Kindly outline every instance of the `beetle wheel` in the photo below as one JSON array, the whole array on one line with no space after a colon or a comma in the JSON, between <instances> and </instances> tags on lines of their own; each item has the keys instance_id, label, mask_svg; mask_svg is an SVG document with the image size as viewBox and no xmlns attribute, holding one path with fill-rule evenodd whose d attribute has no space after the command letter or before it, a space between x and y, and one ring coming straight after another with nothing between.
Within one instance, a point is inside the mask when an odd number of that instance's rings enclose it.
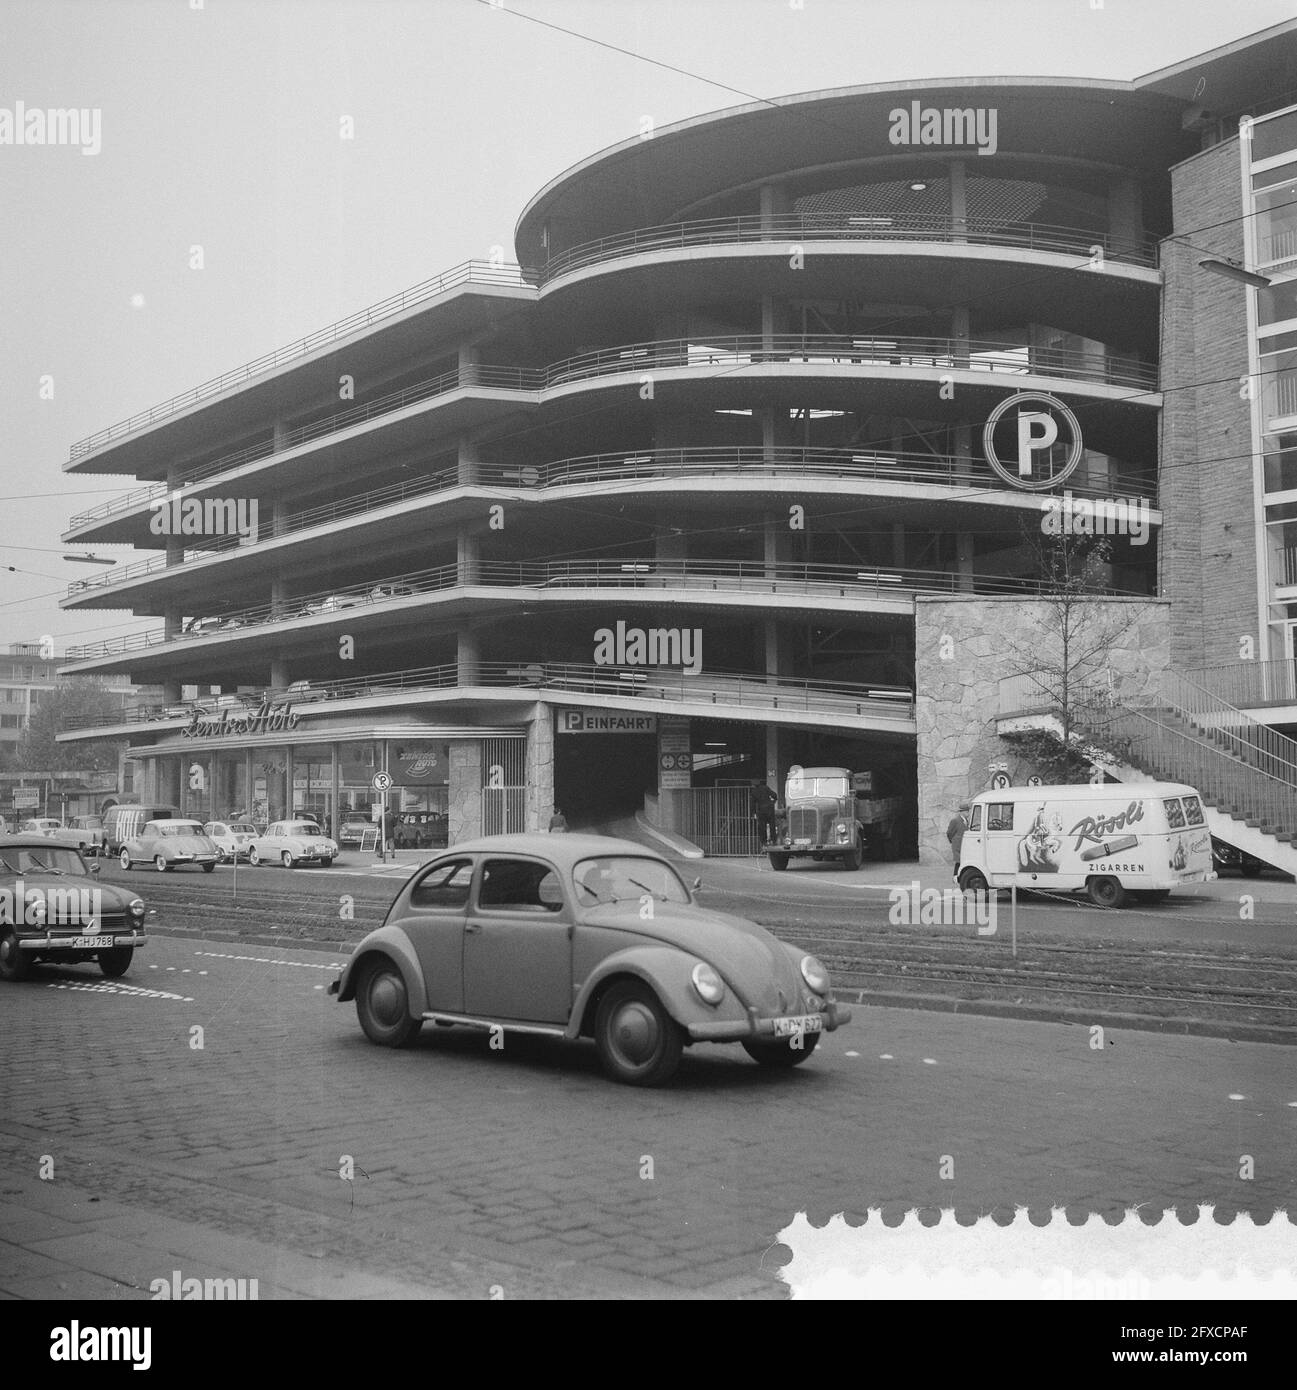
<instances>
[{"instance_id":1,"label":"beetle wheel","mask_svg":"<svg viewBox=\"0 0 1297 1390\"><path fill-rule=\"evenodd\" d=\"M605 1073L614 1080L630 1085L651 1086L663 1083L676 1071L683 1046L683 1032L669 1015L652 989L639 981L627 981L612 986L600 1001L595 1022L595 1038Z\"/></svg>"},{"instance_id":2,"label":"beetle wheel","mask_svg":"<svg viewBox=\"0 0 1297 1390\"><path fill-rule=\"evenodd\" d=\"M741 1045L751 1058L763 1067L778 1068L790 1068L805 1062L817 1046L820 1036L819 1032L801 1035L801 1047L794 1047L795 1038L783 1038L772 1040L742 1040Z\"/></svg>"},{"instance_id":3,"label":"beetle wheel","mask_svg":"<svg viewBox=\"0 0 1297 1390\"><path fill-rule=\"evenodd\" d=\"M383 956L364 968L356 993L356 1005L359 1022L367 1037L376 1044L397 1048L405 1047L414 1041L422 1027L422 1019L411 1017L405 980L395 963Z\"/></svg>"}]
</instances>

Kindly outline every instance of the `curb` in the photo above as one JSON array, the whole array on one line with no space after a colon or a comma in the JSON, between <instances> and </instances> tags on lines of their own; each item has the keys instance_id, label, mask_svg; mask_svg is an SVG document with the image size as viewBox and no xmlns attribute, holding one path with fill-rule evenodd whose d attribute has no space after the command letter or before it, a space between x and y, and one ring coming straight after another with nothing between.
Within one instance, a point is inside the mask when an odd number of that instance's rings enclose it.
<instances>
[{"instance_id":1,"label":"curb","mask_svg":"<svg viewBox=\"0 0 1297 1390\"><path fill-rule=\"evenodd\" d=\"M1263 1042L1297 1047L1297 1029L1265 1024L1204 1020L1181 1016L1155 1016L1011 1003L1006 1001L958 999L954 997L835 988L834 997L845 1002L899 1008L1084 1026L1093 1025L1176 1035L1214 1037L1237 1042Z\"/></svg>"}]
</instances>

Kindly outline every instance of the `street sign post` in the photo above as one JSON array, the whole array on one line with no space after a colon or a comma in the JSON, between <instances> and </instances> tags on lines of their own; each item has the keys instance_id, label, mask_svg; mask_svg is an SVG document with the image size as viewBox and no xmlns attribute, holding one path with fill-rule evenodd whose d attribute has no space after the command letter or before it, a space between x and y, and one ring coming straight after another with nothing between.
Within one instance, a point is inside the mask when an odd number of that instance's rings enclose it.
<instances>
[{"instance_id":1,"label":"street sign post","mask_svg":"<svg viewBox=\"0 0 1297 1390\"><path fill-rule=\"evenodd\" d=\"M994 889L1002 887L1009 887L1011 896L1011 949L1012 955L1016 960L1016 873L992 873L989 877L990 886Z\"/></svg>"},{"instance_id":2,"label":"street sign post","mask_svg":"<svg viewBox=\"0 0 1297 1390\"><path fill-rule=\"evenodd\" d=\"M371 780L371 786L379 796L379 809L378 856L381 862L386 863L388 818L387 811L387 795L395 782L392 776L387 770L380 770L375 772Z\"/></svg>"}]
</instances>

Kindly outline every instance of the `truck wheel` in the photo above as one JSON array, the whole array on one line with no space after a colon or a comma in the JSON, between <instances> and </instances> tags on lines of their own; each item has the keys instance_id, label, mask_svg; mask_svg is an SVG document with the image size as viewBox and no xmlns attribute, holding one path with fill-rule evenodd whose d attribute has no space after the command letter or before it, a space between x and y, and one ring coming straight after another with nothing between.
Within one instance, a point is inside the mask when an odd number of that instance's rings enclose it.
<instances>
[{"instance_id":1,"label":"truck wheel","mask_svg":"<svg viewBox=\"0 0 1297 1390\"><path fill-rule=\"evenodd\" d=\"M976 869L966 869L959 875L958 882L962 891L980 895L989 891L989 885L984 875Z\"/></svg>"},{"instance_id":2,"label":"truck wheel","mask_svg":"<svg viewBox=\"0 0 1297 1390\"><path fill-rule=\"evenodd\" d=\"M785 853L770 852L768 856L771 867L775 872L782 872L787 870L790 856Z\"/></svg>"},{"instance_id":3,"label":"truck wheel","mask_svg":"<svg viewBox=\"0 0 1297 1390\"><path fill-rule=\"evenodd\" d=\"M1086 893L1092 903L1098 906L1108 908L1119 908L1125 905L1128 896L1127 892L1117 879L1111 876L1098 876L1090 879L1086 885Z\"/></svg>"},{"instance_id":4,"label":"truck wheel","mask_svg":"<svg viewBox=\"0 0 1297 1390\"><path fill-rule=\"evenodd\" d=\"M846 871L858 871L863 861L863 848L858 834L854 839L850 850L842 856L841 864Z\"/></svg>"}]
</instances>

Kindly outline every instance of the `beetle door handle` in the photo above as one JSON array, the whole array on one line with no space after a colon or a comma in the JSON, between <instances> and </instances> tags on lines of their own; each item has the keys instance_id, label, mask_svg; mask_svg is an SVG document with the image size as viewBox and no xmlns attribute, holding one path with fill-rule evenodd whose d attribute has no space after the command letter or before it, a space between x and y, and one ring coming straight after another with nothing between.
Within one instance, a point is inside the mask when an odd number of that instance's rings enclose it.
<instances>
[{"instance_id":1,"label":"beetle door handle","mask_svg":"<svg viewBox=\"0 0 1297 1390\"><path fill-rule=\"evenodd\" d=\"M476 934L481 932L481 925L476 923L468 923L465 927L465 934Z\"/></svg>"}]
</instances>

